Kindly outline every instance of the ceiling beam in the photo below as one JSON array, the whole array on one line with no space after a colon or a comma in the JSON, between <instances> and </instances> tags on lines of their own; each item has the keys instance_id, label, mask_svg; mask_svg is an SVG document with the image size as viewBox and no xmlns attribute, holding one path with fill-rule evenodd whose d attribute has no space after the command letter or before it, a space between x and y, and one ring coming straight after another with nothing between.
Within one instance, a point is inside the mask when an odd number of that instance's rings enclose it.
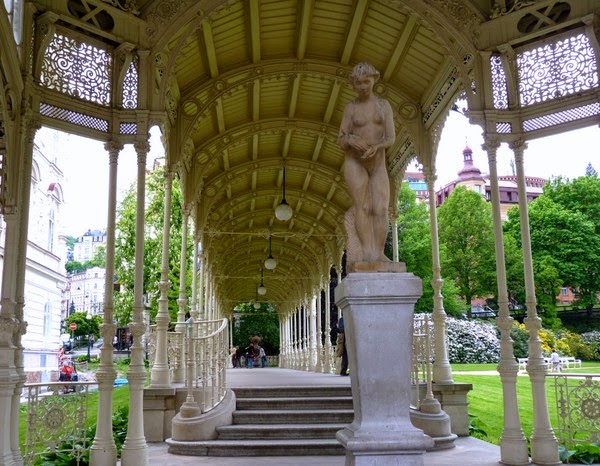
<instances>
[{"instance_id":1,"label":"ceiling beam","mask_svg":"<svg viewBox=\"0 0 600 466\"><path fill-rule=\"evenodd\" d=\"M219 73L218 68L218 64L212 31L212 27L209 20L202 20L202 32L205 45L206 49L206 54L208 62L211 78L216 78Z\"/></svg>"},{"instance_id":2,"label":"ceiling beam","mask_svg":"<svg viewBox=\"0 0 600 466\"><path fill-rule=\"evenodd\" d=\"M301 81L301 75L299 74L294 77L294 79L290 96L290 101L289 105L288 118L294 118L296 111L297 104L299 96L299 92Z\"/></svg>"},{"instance_id":3,"label":"ceiling beam","mask_svg":"<svg viewBox=\"0 0 600 466\"><path fill-rule=\"evenodd\" d=\"M346 41L340 62L344 65L348 64L352 54L355 45L358 39L358 34L365 16L368 4L368 0L359 0L356 5L350 28L347 36Z\"/></svg>"},{"instance_id":4,"label":"ceiling beam","mask_svg":"<svg viewBox=\"0 0 600 466\"><path fill-rule=\"evenodd\" d=\"M393 50L393 52L383 73L382 78L384 81L388 81L393 73L405 56L418 30L418 22L415 16L410 15L408 18L401 34Z\"/></svg>"},{"instance_id":5,"label":"ceiling beam","mask_svg":"<svg viewBox=\"0 0 600 466\"><path fill-rule=\"evenodd\" d=\"M253 121L258 121L260 117L260 93L261 89L260 82L262 82L258 79L254 81L252 88L252 117Z\"/></svg>"},{"instance_id":6,"label":"ceiling beam","mask_svg":"<svg viewBox=\"0 0 600 466\"><path fill-rule=\"evenodd\" d=\"M303 60L305 56L308 39L313 8L314 6L314 0L304 0L300 14L300 22L298 36L297 57L299 60Z\"/></svg>"},{"instance_id":7,"label":"ceiling beam","mask_svg":"<svg viewBox=\"0 0 600 466\"><path fill-rule=\"evenodd\" d=\"M260 21L259 0L248 0L248 6L250 21L250 38L252 61L253 64L259 63L261 58L260 47Z\"/></svg>"},{"instance_id":8,"label":"ceiling beam","mask_svg":"<svg viewBox=\"0 0 600 466\"><path fill-rule=\"evenodd\" d=\"M334 112L341 88L341 84L339 80L334 80L333 84L329 99L327 105L323 120L325 123L329 123L331 119Z\"/></svg>"}]
</instances>

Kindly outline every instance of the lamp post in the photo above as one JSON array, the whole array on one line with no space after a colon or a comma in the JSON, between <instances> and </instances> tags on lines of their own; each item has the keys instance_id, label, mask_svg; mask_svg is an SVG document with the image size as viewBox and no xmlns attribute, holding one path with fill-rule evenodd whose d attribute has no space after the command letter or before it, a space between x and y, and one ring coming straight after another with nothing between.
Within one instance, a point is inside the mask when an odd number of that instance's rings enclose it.
<instances>
[{"instance_id":1,"label":"lamp post","mask_svg":"<svg viewBox=\"0 0 600 466\"><path fill-rule=\"evenodd\" d=\"M89 363L91 359L90 351L91 349L91 343L90 339L91 333L91 324L92 316L89 312L86 316L87 321L88 325L88 339L87 344L88 342L87 349L87 362Z\"/></svg>"}]
</instances>

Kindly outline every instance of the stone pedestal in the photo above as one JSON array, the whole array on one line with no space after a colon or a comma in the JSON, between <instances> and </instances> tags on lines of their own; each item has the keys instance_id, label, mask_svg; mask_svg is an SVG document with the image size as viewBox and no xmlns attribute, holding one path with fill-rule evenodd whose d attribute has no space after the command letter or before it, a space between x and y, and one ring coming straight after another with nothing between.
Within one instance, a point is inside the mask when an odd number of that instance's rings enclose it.
<instances>
[{"instance_id":1,"label":"stone pedestal","mask_svg":"<svg viewBox=\"0 0 600 466\"><path fill-rule=\"evenodd\" d=\"M336 304L343 310L355 417L351 424L337 433L337 438L346 449L346 465L368 466L423 465L423 454L426 449L433 447L433 440L411 424L410 415L413 318L414 304L421 295L422 287L420 279L409 273L349 273L335 290Z\"/></svg>"}]
</instances>

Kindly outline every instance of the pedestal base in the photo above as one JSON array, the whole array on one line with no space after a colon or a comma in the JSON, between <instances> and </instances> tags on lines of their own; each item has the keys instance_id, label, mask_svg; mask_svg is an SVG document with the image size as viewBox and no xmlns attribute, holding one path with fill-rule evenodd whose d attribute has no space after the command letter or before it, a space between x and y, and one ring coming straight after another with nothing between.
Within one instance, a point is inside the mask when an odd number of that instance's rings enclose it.
<instances>
[{"instance_id":1,"label":"pedestal base","mask_svg":"<svg viewBox=\"0 0 600 466\"><path fill-rule=\"evenodd\" d=\"M355 417L351 425L337 433L337 438L347 450L346 465L382 466L423 464L423 453L434 445L433 439L412 425L409 414L411 386L413 318L414 304L421 294L421 280L410 273L349 273L336 289L336 303L343 311Z\"/></svg>"},{"instance_id":2,"label":"pedestal base","mask_svg":"<svg viewBox=\"0 0 600 466\"><path fill-rule=\"evenodd\" d=\"M425 450L433 445L432 439L421 431L411 427L404 431L384 432L373 432L369 434L362 434L353 430L353 425L352 425L337 432L336 437L341 444L346 448L345 466L422 466Z\"/></svg>"}]
</instances>

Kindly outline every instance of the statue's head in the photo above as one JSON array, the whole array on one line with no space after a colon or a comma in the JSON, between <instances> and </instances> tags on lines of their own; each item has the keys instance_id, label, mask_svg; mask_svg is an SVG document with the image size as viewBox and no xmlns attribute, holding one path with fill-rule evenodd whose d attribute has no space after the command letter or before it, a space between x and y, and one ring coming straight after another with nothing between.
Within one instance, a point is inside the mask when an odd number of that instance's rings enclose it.
<instances>
[{"instance_id":1,"label":"statue's head","mask_svg":"<svg viewBox=\"0 0 600 466\"><path fill-rule=\"evenodd\" d=\"M379 79L380 73L376 70L374 66L367 62L360 62L354 67L349 79L351 85L354 85L355 81L359 78L366 76L373 77L375 82Z\"/></svg>"}]
</instances>

